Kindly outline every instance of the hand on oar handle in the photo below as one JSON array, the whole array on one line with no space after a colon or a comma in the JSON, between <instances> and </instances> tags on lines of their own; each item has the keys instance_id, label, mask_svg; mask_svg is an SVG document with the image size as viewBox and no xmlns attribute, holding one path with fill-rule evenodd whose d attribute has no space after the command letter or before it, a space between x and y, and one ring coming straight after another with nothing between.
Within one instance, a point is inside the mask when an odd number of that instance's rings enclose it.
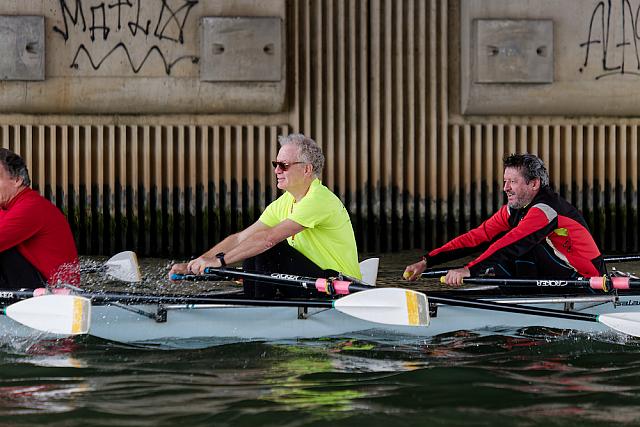
<instances>
[{"instance_id":1,"label":"hand on oar handle","mask_svg":"<svg viewBox=\"0 0 640 427\"><path fill-rule=\"evenodd\" d=\"M168 274L169 279L172 280L183 280L180 277L185 275L189 273L188 269L187 268L187 263L179 263L172 265L172 266Z\"/></svg>"},{"instance_id":2,"label":"hand on oar handle","mask_svg":"<svg viewBox=\"0 0 640 427\"><path fill-rule=\"evenodd\" d=\"M426 268L426 260L421 260L417 262L406 267L403 273L403 279L410 281L414 281L421 277L422 272L424 272Z\"/></svg>"},{"instance_id":3,"label":"hand on oar handle","mask_svg":"<svg viewBox=\"0 0 640 427\"><path fill-rule=\"evenodd\" d=\"M471 274L469 269L466 267L461 267L463 268L452 269L447 272L446 276L441 277L441 283L453 286L462 286L465 277L470 277Z\"/></svg>"}]
</instances>

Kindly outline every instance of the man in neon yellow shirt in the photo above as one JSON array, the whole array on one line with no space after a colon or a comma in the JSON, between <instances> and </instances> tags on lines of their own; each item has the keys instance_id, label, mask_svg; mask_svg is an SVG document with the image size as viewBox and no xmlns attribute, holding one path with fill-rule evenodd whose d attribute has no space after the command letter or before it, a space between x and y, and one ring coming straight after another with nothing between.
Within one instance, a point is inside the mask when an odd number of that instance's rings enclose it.
<instances>
[{"instance_id":1,"label":"man in neon yellow shirt","mask_svg":"<svg viewBox=\"0 0 640 427\"><path fill-rule=\"evenodd\" d=\"M250 271L275 272L315 277L334 277L338 272L351 277L360 278L356 243L349 215L339 198L322 184L319 177L324 166L325 159L321 149L315 141L300 134L278 137L281 147L273 164L277 180L277 187L286 192L267 207L257 222L238 233L229 236L198 258L188 263L174 265L169 274L203 273L205 267L219 267L244 260L243 269ZM275 286L257 284L245 280L245 292L249 297L270 298L275 295ZM286 296L303 296L299 289L283 288L279 290Z\"/></svg>"}]
</instances>

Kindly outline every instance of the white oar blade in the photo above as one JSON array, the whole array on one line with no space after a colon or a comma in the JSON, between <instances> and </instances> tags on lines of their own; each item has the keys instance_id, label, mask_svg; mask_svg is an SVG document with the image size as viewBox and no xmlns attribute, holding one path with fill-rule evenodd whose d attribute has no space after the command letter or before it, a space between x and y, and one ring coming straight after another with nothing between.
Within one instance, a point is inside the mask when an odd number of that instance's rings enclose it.
<instances>
[{"instance_id":1,"label":"white oar blade","mask_svg":"<svg viewBox=\"0 0 640 427\"><path fill-rule=\"evenodd\" d=\"M5 309L5 314L14 320L28 327L48 333L70 335L86 334L90 328L91 310L91 301L87 298L71 295L47 295L25 299L11 305Z\"/></svg>"},{"instance_id":2,"label":"white oar blade","mask_svg":"<svg viewBox=\"0 0 640 427\"><path fill-rule=\"evenodd\" d=\"M616 330L632 336L640 337L640 312L626 312L624 313L614 313L602 314L598 316L598 321Z\"/></svg>"},{"instance_id":3,"label":"white oar blade","mask_svg":"<svg viewBox=\"0 0 640 427\"><path fill-rule=\"evenodd\" d=\"M136 254L131 251L124 251L115 255L105 262L106 273L111 276L119 280L129 282L140 282L142 279Z\"/></svg>"},{"instance_id":4,"label":"white oar blade","mask_svg":"<svg viewBox=\"0 0 640 427\"><path fill-rule=\"evenodd\" d=\"M410 290L395 288L379 288L359 292L345 296L336 301L334 305L335 309L354 317L369 321L391 325L414 326L428 326L429 320L428 300L424 294Z\"/></svg>"}]
</instances>

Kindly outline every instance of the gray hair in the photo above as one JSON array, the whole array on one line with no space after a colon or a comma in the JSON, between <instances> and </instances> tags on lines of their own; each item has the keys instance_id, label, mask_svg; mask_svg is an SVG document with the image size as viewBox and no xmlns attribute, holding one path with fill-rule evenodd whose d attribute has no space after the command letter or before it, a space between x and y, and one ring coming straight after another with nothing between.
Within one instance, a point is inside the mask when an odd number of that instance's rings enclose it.
<instances>
[{"instance_id":1,"label":"gray hair","mask_svg":"<svg viewBox=\"0 0 640 427\"><path fill-rule=\"evenodd\" d=\"M0 148L0 162L8 173L11 178L22 178L22 184L27 187L31 185L29 174L24 160L17 154L5 148Z\"/></svg>"},{"instance_id":2,"label":"gray hair","mask_svg":"<svg viewBox=\"0 0 640 427\"><path fill-rule=\"evenodd\" d=\"M540 188L545 187L549 185L549 175L543 161L537 156L530 154L512 154L505 157L503 162L504 168L510 167L519 169L526 183L528 183L534 179L540 179Z\"/></svg>"},{"instance_id":3,"label":"gray hair","mask_svg":"<svg viewBox=\"0 0 640 427\"><path fill-rule=\"evenodd\" d=\"M325 158L321 148L313 139L307 137L302 134L291 134L286 136L282 135L277 138L281 146L292 144L299 148L299 158L298 160L312 165L313 172L315 176L319 177L323 169L325 161Z\"/></svg>"}]
</instances>

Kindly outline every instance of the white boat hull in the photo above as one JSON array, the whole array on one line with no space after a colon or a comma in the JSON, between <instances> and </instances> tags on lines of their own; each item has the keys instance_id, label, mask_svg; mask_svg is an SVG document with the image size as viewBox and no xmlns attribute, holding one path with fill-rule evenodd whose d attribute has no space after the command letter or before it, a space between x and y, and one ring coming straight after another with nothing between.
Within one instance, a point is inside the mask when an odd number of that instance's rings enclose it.
<instances>
[{"instance_id":1,"label":"white boat hull","mask_svg":"<svg viewBox=\"0 0 640 427\"><path fill-rule=\"evenodd\" d=\"M208 306L204 308L186 308L190 306L172 306L167 310L166 321L160 322L122 307L109 305L97 305L92 308L90 335L108 340L126 343L165 343L177 340L204 339L209 344L245 341L272 341L305 338L317 338L355 334L388 339L390 335L411 336L427 338L437 335L456 331L509 330L534 326L574 330L589 333L612 331L602 323L510 313L490 310L438 305L436 316L432 317L428 326L414 327L397 327L358 319L332 309L309 309L306 318L299 318L298 309L293 307ZM574 311L595 314L640 311L640 295L628 295L619 298L618 303L595 301L574 303ZM11 336L44 336L40 333L2 316L0 320L0 334ZM525 305L563 310L564 304L551 303ZM154 315L158 306L149 305L130 306ZM502 302L510 302L504 297Z\"/></svg>"}]
</instances>

